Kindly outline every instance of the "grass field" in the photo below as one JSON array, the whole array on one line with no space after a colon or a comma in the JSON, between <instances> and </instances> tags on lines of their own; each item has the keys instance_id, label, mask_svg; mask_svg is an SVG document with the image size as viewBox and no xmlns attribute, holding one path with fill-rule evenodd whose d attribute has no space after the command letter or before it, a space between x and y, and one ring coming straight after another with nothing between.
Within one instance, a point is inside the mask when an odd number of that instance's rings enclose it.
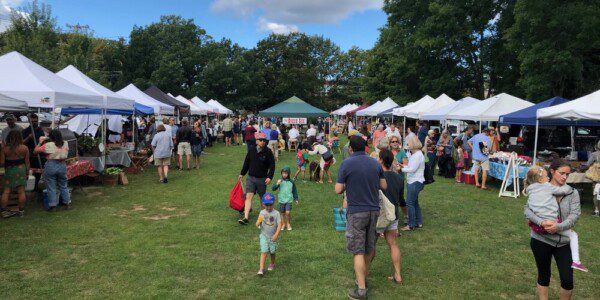
<instances>
[{"instance_id":1,"label":"grass field","mask_svg":"<svg viewBox=\"0 0 600 300\"><path fill-rule=\"evenodd\" d=\"M281 233L277 269L262 278L255 276L258 266L258 230L252 226L243 227L237 224L238 213L228 208L228 197L241 167L246 147L218 147L209 148L201 170L188 172L172 171L167 185L158 183L156 171L148 169L141 175L129 176L130 185L111 188L89 187L74 192L72 210L53 213L44 212L34 202L28 205L25 217L0 220L0 298L211 298L246 299L327 298L344 299L354 280L351 257L345 250L344 234L333 230L332 208L340 206L341 198L333 193L333 185L298 182L301 205L293 209L293 231ZM369 280L371 299L419 299L442 298L497 299L535 299L536 266L529 248L529 231L521 211L525 199L497 198L497 187L489 191L476 190L471 186L457 185L451 180L437 178L436 183L425 188L420 197L425 227L421 230L404 234L398 241L403 257L404 286L394 286L385 278L393 273L387 247L381 240ZM600 296L600 219L591 217L591 201L588 195L576 230L580 236L582 259L590 269L590 273L575 272L575 298L596 299ZM285 153L277 167L294 164L293 154ZM557 298L558 280L553 276L551 293ZM253 207L258 211L258 200Z\"/></svg>"}]
</instances>

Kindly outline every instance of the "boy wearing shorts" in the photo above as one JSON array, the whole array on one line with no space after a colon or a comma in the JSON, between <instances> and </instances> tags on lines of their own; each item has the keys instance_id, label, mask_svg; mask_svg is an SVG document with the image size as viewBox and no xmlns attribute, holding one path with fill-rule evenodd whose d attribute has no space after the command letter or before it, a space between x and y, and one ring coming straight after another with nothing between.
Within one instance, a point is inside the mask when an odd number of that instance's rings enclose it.
<instances>
[{"instance_id":1,"label":"boy wearing shorts","mask_svg":"<svg viewBox=\"0 0 600 300\"><path fill-rule=\"evenodd\" d=\"M256 225L260 230L260 234L259 238L260 242L260 250L261 252L259 268L257 275L262 276L264 273L264 267L267 255L270 254L270 264L267 270L270 271L274 270L275 266L275 255L277 247L277 241L282 225L279 211L273 209L275 198L273 194L266 192L262 198L262 203L265 208L260 213Z\"/></svg>"}]
</instances>

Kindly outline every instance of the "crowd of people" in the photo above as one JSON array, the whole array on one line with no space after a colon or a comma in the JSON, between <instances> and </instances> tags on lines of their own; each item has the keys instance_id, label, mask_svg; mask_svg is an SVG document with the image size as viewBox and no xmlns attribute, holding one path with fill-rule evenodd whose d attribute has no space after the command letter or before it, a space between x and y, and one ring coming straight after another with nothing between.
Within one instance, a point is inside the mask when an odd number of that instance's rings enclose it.
<instances>
[{"instance_id":1,"label":"crowd of people","mask_svg":"<svg viewBox=\"0 0 600 300\"><path fill-rule=\"evenodd\" d=\"M240 182L245 177L245 201L238 224L249 225L254 195L258 194L262 207L255 224L260 230L260 258L258 275L274 270L278 238L282 230L292 231L292 206L300 203L296 182L300 175L304 182L311 160L318 169L313 175L318 184L335 182L334 191L343 195L347 224L346 231L347 249L353 256L356 287L347 294L351 299L366 299L369 269L375 257L377 240L384 237L390 252L393 274L387 278L393 283L402 284L401 253L396 241L400 231L415 231L425 226L418 195L426 186L434 182L434 172L463 184L463 171L472 170L475 176L475 187L487 190L487 173L489 169L489 155L499 149L500 136L493 127L485 128L477 135L470 126L454 137L446 130L430 129L425 122L418 122L416 127L407 126L405 138L395 124L379 124L343 122L319 118L316 123L305 126L281 124L281 119L236 118L227 116L221 122L217 119L182 119L178 124L173 117L157 122L154 117L139 122L138 131L142 143L151 148L160 183L168 183L169 166L173 160L181 171L200 167L200 155L220 137L226 147L246 145L246 155L239 176ZM579 237L572 229L580 214L579 194L565 183L571 170L570 164L556 159L548 172L540 167L531 167L526 178L528 200L525 206L525 215L531 228L531 247L538 270L538 293L541 299L548 299L551 258L555 258L559 271L562 297L569 298L573 288L573 269L588 271L579 258ZM51 130L47 133L39 127L37 115L29 116L30 126L24 129L15 124L14 116L6 115L7 127L2 133L0 162L5 168L0 210L3 217L24 214L25 185L31 169L42 169L48 195L49 211L54 211L59 206L70 207L65 164L69 149L59 130ZM280 169L276 182L267 190L274 179L280 151L295 150L296 172L286 165ZM394 220L378 227L384 214L383 199L392 203ZM18 194L18 211L7 210L8 196L14 188ZM337 162L334 153L337 148L341 154L341 163L335 180L329 169ZM347 133L348 141L342 146L338 136ZM41 175L35 172L35 190ZM270 264L265 269L266 257L270 255ZM595 202L595 216L600 202Z\"/></svg>"}]
</instances>

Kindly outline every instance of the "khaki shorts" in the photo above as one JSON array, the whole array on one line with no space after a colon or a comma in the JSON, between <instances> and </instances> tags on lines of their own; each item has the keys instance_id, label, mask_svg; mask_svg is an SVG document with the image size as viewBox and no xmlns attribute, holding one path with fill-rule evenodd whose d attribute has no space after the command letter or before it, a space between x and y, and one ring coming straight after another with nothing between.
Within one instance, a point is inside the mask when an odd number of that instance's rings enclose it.
<instances>
[{"instance_id":1,"label":"khaki shorts","mask_svg":"<svg viewBox=\"0 0 600 300\"><path fill-rule=\"evenodd\" d=\"M483 162L475 160L473 160L473 161L475 172L478 172L480 167L484 171L489 171L490 167L489 160L483 161Z\"/></svg>"},{"instance_id":2,"label":"khaki shorts","mask_svg":"<svg viewBox=\"0 0 600 300\"><path fill-rule=\"evenodd\" d=\"M177 154L180 155L192 155L192 153L191 146L189 142L182 142L178 144L178 149Z\"/></svg>"},{"instance_id":3,"label":"khaki shorts","mask_svg":"<svg viewBox=\"0 0 600 300\"><path fill-rule=\"evenodd\" d=\"M154 165L157 166L170 166L171 164L171 158L169 157L165 158L154 158Z\"/></svg>"}]
</instances>

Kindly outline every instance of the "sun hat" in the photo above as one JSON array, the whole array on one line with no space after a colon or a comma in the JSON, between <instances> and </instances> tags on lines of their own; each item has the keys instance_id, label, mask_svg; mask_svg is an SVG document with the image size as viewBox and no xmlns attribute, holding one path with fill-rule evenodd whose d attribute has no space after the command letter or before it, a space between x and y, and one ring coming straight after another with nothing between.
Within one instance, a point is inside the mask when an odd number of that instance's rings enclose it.
<instances>
[{"instance_id":1,"label":"sun hat","mask_svg":"<svg viewBox=\"0 0 600 300\"><path fill-rule=\"evenodd\" d=\"M262 201L263 205L273 205L275 200L275 198L273 194L269 193L265 193L262 198Z\"/></svg>"}]
</instances>

